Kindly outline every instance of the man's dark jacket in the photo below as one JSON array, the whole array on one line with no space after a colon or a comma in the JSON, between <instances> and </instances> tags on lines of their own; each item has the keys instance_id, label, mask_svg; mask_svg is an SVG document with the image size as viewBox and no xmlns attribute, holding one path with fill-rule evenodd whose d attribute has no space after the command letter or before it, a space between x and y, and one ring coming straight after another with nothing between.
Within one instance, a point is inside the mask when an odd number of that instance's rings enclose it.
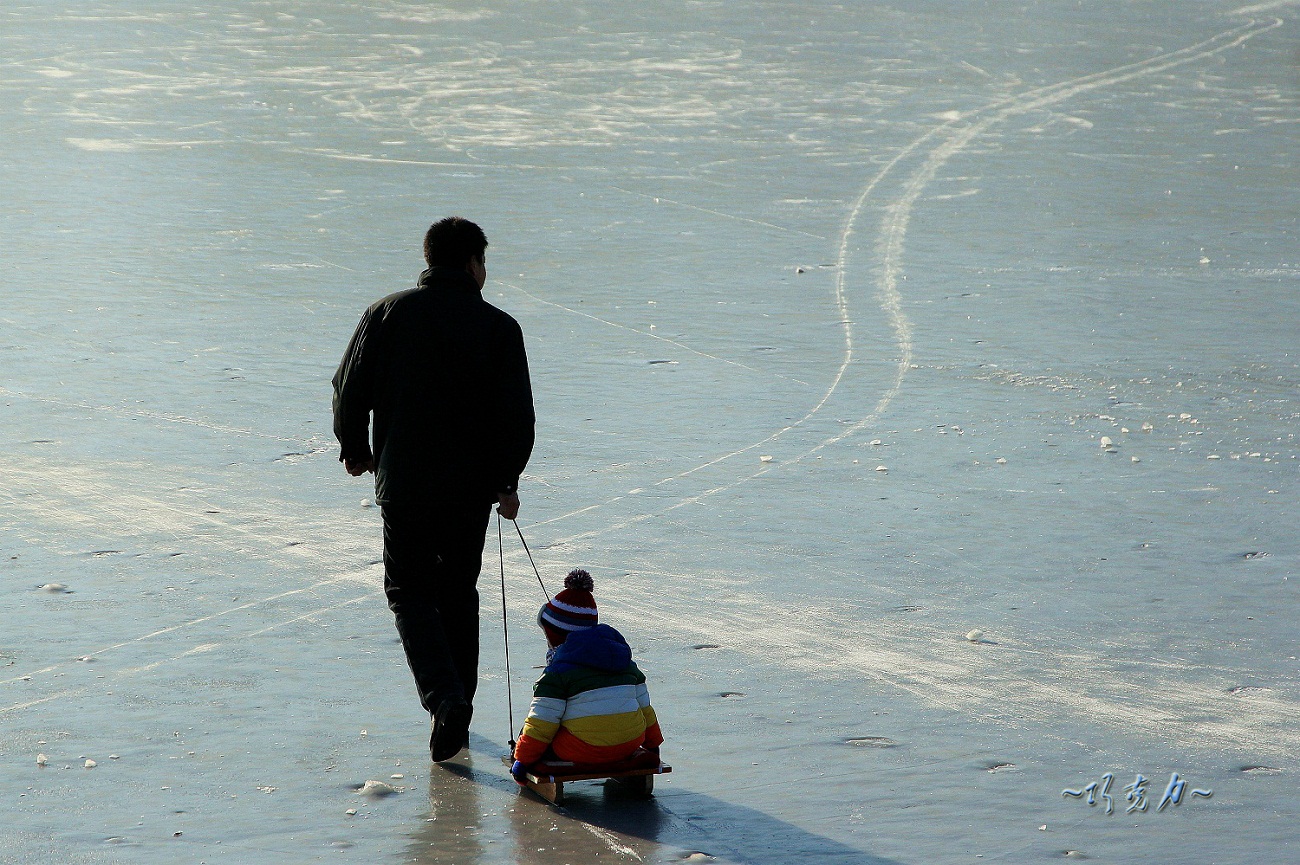
<instances>
[{"instance_id":1,"label":"man's dark jacket","mask_svg":"<svg viewBox=\"0 0 1300 865\"><path fill-rule=\"evenodd\" d=\"M433 268L424 272L415 288L385 297L365 310L333 380L334 431L341 445L340 459L361 462L373 456L376 466L376 503L414 505L451 498L495 501L499 493L513 493L533 448L535 418L522 330L511 316L486 302L469 273L453 268ZM373 455L369 438L370 413L375 414Z\"/></svg>"}]
</instances>

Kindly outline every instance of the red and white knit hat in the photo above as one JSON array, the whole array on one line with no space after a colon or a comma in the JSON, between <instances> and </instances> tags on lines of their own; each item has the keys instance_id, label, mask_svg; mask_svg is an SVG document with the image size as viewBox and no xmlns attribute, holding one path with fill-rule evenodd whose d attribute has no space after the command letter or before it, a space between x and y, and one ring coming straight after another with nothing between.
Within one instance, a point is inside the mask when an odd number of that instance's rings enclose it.
<instances>
[{"instance_id":1,"label":"red and white knit hat","mask_svg":"<svg viewBox=\"0 0 1300 865\"><path fill-rule=\"evenodd\" d=\"M598 612L593 595L594 581L588 572L582 569L574 569L565 577L565 588L539 610L538 622L568 632L585 629L598 624Z\"/></svg>"}]
</instances>

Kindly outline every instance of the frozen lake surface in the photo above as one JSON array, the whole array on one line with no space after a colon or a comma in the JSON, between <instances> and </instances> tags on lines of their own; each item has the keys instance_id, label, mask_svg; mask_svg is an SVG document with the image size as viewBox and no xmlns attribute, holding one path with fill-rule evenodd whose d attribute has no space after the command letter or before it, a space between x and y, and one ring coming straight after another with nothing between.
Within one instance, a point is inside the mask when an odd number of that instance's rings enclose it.
<instances>
[{"instance_id":1,"label":"frozen lake surface","mask_svg":"<svg viewBox=\"0 0 1300 865\"><path fill-rule=\"evenodd\" d=\"M401 0L213 4L94 0L81 4L11 3L0 12L0 249L0 441L9 457L0 481L0 862L537 862L903 863L1093 861L1282 862L1296 858L1300 543L1300 244L1297 240L1300 3L903 4L734 2L430 4ZM442 768L427 761L427 732L381 591L379 515L366 482L344 475L329 426L329 379L362 309L417 277L423 229L451 212L478 220L490 238L486 295L521 321L527 338L540 423L519 522L552 588L575 565L592 571L603 619L626 633L648 675L674 768L651 803L624 802L579 785L563 813L521 795L497 761L509 733L495 536L482 578L484 663L470 755ZM515 722L521 721L543 646L532 619L543 598L509 524L505 542ZM376 799L356 792L369 779L400 790Z\"/></svg>"}]
</instances>

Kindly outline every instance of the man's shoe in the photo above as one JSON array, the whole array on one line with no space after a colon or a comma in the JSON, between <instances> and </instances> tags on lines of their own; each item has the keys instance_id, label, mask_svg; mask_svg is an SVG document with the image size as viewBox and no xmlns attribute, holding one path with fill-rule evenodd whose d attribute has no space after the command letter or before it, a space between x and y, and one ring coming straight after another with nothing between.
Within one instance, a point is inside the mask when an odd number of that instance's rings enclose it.
<instances>
[{"instance_id":1,"label":"man's shoe","mask_svg":"<svg viewBox=\"0 0 1300 865\"><path fill-rule=\"evenodd\" d=\"M468 744L468 732L473 710L471 705L462 698L455 697L444 700L434 714L430 746L431 759L437 763L454 758Z\"/></svg>"}]
</instances>

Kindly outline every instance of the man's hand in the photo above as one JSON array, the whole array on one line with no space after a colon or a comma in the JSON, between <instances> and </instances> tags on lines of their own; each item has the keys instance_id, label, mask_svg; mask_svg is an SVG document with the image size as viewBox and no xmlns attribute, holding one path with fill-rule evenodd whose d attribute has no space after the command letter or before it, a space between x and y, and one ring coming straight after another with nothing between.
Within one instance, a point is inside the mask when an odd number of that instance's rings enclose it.
<instances>
[{"instance_id":1,"label":"man's hand","mask_svg":"<svg viewBox=\"0 0 1300 865\"><path fill-rule=\"evenodd\" d=\"M375 472L375 465L372 457L363 461L355 461L348 459L344 459L344 466L349 475L356 477L368 472Z\"/></svg>"},{"instance_id":2,"label":"man's hand","mask_svg":"<svg viewBox=\"0 0 1300 865\"><path fill-rule=\"evenodd\" d=\"M499 505L496 511L507 520L514 520L518 513L520 506L520 501L517 493L499 493L498 498Z\"/></svg>"}]
</instances>

